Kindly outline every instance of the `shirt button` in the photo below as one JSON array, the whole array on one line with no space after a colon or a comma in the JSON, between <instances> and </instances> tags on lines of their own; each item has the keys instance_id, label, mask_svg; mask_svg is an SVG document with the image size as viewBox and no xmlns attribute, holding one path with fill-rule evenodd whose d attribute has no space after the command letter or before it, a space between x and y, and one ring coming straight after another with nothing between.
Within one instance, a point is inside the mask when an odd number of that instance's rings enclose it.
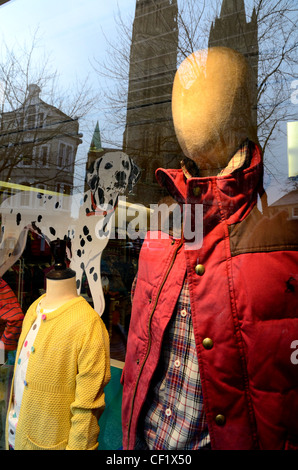
<instances>
[{"instance_id":1,"label":"shirt button","mask_svg":"<svg viewBox=\"0 0 298 470\"><path fill-rule=\"evenodd\" d=\"M168 417L171 416L172 412L171 414L171 409L167 408L169 409L166 409L165 413L167 417L168 415Z\"/></svg>"},{"instance_id":2,"label":"shirt button","mask_svg":"<svg viewBox=\"0 0 298 470\"><path fill-rule=\"evenodd\" d=\"M181 363L180 360L176 359L178 360L175 360L174 364L176 368L180 367Z\"/></svg>"},{"instance_id":3,"label":"shirt button","mask_svg":"<svg viewBox=\"0 0 298 470\"><path fill-rule=\"evenodd\" d=\"M208 350L212 349L213 348L213 344L214 344L212 339L208 338L205 338L202 342L204 348Z\"/></svg>"},{"instance_id":4,"label":"shirt button","mask_svg":"<svg viewBox=\"0 0 298 470\"><path fill-rule=\"evenodd\" d=\"M181 312L181 316L184 317L188 314L187 313L186 309L183 309Z\"/></svg>"},{"instance_id":5,"label":"shirt button","mask_svg":"<svg viewBox=\"0 0 298 470\"><path fill-rule=\"evenodd\" d=\"M205 269L204 265L200 264L198 264L197 266L196 264L195 270L196 274L200 276L202 276L204 274L205 270Z\"/></svg>"},{"instance_id":6,"label":"shirt button","mask_svg":"<svg viewBox=\"0 0 298 470\"><path fill-rule=\"evenodd\" d=\"M193 195L196 197L200 196L201 192L201 191L200 187L194 187L192 191L193 191Z\"/></svg>"}]
</instances>

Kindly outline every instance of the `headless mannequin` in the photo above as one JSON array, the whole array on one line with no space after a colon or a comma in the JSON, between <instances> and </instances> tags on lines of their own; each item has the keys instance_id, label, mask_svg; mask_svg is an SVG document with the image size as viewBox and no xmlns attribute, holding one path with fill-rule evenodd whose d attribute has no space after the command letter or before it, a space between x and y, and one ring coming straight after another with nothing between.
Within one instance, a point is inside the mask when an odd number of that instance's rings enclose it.
<instances>
[{"instance_id":1,"label":"headless mannequin","mask_svg":"<svg viewBox=\"0 0 298 470\"><path fill-rule=\"evenodd\" d=\"M248 138L257 144L256 128L253 123L252 114L251 83L251 71L245 57L234 50L222 47L217 47L206 50L199 51L192 54L183 61L178 70L174 80L172 98L172 111L175 130L179 142L184 154L198 165L201 177L217 175L228 163L244 140Z\"/></svg>"},{"instance_id":2,"label":"headless mannequin","mask_svg":"<svg viewBox=\"0 0 298 470\"><path fill-rule=\"evenodd\" d=\"M65 261L66 253L66 242L59 239L51 243L51 248L55 261L54 269L47 274L46 279L46 295L42 300L40 306L44 309L53 310L58 308L65 303L78 296L76 285L76 279L74 271L66 267Z\"/></svg>"}]
</instances>

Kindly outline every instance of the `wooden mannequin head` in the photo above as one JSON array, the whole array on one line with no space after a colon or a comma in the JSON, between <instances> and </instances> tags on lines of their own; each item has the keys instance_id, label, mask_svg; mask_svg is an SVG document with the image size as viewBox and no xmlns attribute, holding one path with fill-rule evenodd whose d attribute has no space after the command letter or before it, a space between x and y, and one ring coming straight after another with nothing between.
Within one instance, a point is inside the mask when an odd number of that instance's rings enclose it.
<instances>
[{"instance_id":1,"label":"wooden mannequin head","mask_svg":"<svg viewBox=\"0 0 298 470\"><path fill-rule=\"evenodd\" d=\"M196 162L202 176L217 174L219 170L225 167L230 159L244 140L248 138L256 142L256 130L253 124L252 113L252 89L251 70L244 56L232 49L221 47L217 47L195 52L185 59L178 69L174 80L172 98L172 109L175 131L180 145L185 155Z\"/></svg>"}]
</instances>

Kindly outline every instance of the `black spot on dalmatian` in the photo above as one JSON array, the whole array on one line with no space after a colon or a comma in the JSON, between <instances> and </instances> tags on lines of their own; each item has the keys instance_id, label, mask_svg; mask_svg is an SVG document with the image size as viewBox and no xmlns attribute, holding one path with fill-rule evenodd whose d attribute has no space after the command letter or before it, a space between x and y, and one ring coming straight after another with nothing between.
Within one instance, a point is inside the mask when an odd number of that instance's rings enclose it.
<instances>
[{"instance_id":1,"label":"black spot on dalmatian","mask_svg":"<svg viewBox=\"0 0 298 470\"><path fill-rule=\"evenodd\" d=\"M12 208L10 211L10 214L12 214L13 210Z\"/></svg>"},{"instance_id":2,"label":"black spot on dalmatian","mask_svg":"<svg viewBox=\"0 0 298 470\"><path fill-rule=\"evenodd\" d=\"M91 275L94 270L94 267L91 267L89 272Z\"/></svg>"},{"instance_id":3,"label":"black spot on dalmatian","mask_svg":"<svg viewBox=\"0 0 298 470\"><path fill-rule=\"evenodd\" d=\"M32 226L35 231L41 235L42 235L42 232L39 227L36 226L35 222L31 222Z\"/></svg>"},{"instance_id":4,"label":"black spot on dalmatian","mask_svg":"<svg viewBox=\"0 0 298 470\"><path fill-rule=\"evenodd\" d=\"M42 215L39 215L37 219L39 223L40 221L41 223L42 217Z\"/></svg>"},{"instance_id":5,"label":"black spot on dalmatian","mask_svg":"<svg viewBox=\"0 0 298 470\"><path fill-rule=\"evenodd\" d=\"M57 201L55 205L55 209L57 209L59 206L59 202Z\"/></svg>"},{"instance_id":6,"label":"black spot on dalmatian","mask_svg":"<svg viewBox=\"0 0 298 470\"><path fill-rule=\"evenodd\" d=\"M85 194L84 199L84 201L85 203L88 198L88 194Z\"/></svg>"},{"instance_id":7,"label":"black spot on dalmatian","mask_svg":"<svg viewBox=\"0 0 298 470\"><path fill-rule=\"evenodd\" d=\"M88 235L87 238L88 242L91 242L92 240L92 239L91 235Z\"/></svg>"},{"instance_id":8,"label":"black spot on dalmatian","mask_svg":"<svg viewBox=\"0 0 298 470\"><path fill-rule=\"evenodd\" d=\"M52 199L53 196L49 195L48 198L49 200Z\"/></svg>"},{"instance_id":9,"label":"black spot on dalmatian","mask_svg":"<svg viewBox=\"0 0 298 470\"><path fill-rule=\"evenodd\" d=\"M85 241L83 238L80 242L80 245L83 247L85 245Z\"/></svg>"},{"instance_id":10,"label":"black spot on dalmatian","mask_svg":"<svg viewBox=\"0 0 298 470\"><path fill-rule=\"evenodd\" d=\"M94 273L93 277L94 281L97 281L98 278L97 273Z\"/></svg>"},{"instance_id":11,"label":"black spot on dalmatian","mask_svg":"<svg viewBox=\"0 0 298 470\"><path fill-rule=\"evenodd\" d=\"M89 208L86 208L86 213L87 215L90 211Z\"/></svg>"},{"instance_id":12,"label":"black spot on dalmatian","mask_svg":"<svg viewBox=\"0 0 298 470\"><path fill-rule=\"evenodd\" d=\"M104 191L100 188L98 188L99 204L104 204L105 200L104 195Z\"/></svg>"},{"instance_id":13,"label":"black spot on dalmatian","mask_svg":"<svg viewBox=\"0 0 298 470\"><path fill-rule=\"evenodd\" d=\"M16 217L16 221L17 225L19 225L21 221L21 214L19 213L17 213Z\"/></svg>"},{"instance_id":14,"label":"black spot on dalmatian","mask_svg":"<svg viewBox=\"0 0 298 470\"><path fill-rule=\"evenodd\" d=\"M42 193L38 193L37 196L37 198L42 199L43 195Z\"/></svg>"},{"instance_id":15,"label":"black spot on dalmatian","mask_svg":"<svg viewBox=\"0 0 298 470\"><path fill-rule=\"evenodd\" d=\"M78 279L76 282L76 286L78 290L80 286L80 280Z\"/></svg>"},{"instance_id":16,"label":"black spot on dalmatian","mask_svg":"<svg viewBox=\"0 0 298 470\"><path fill-rule=\"evenodd\" d=\"M52 235L55 235L56 234L56 230L52 227L50 227L49 230Z\"/></svg>"},{"instance_id":17,"label":"black spot on dalmatian","mask_svg":"<svg viewBox=\"0 0 298 470\"><path fill-rule=\"evenodd\" d=\"M83 261L80 266L83 271L85 268Z\"/></svg>"},{"instance_id":18,"label":"black spot on dalmatian","mask_svg":"<svg viewBox=\"0 0 298 470\"><path fill-rule=\"evenodd\" d=\"M78 249L77 252L77 256L80 257L81 257L82 253L80 249Z\"/></svg>"},{"instance_id":19,"label":"black spot on dalmatian","mask_svg":"<svg viewBox=\"0 0 298 470\"><path fill-rule=\"evenodd\" d=\"M128 170L129 168L129 162L127 161L122 160L122 164L125 169Z\"/></svg>"},{"instance_id":20,"label":"black spot on dalmatian","mask_svg":"<svg viewBox=\"0 0 298 470\"><path fill-rule=\"evenodd\" d=\"M89 234L89 230L87 226L86 225L83 227L83 231L84 235L88 235Z\"/></svg>"}]
</instances>

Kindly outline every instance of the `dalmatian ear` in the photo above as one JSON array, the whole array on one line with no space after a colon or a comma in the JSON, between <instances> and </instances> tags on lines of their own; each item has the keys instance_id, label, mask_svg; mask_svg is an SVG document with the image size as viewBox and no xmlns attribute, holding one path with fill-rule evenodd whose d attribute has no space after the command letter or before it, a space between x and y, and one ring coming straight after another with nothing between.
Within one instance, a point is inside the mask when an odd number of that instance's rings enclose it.
<instances>
[{"instance_id":1,"label":"dalmatian ear","mask_svg":"<svg viewBox=\"0 0 298 470\"><path fill-rule=\"evenodd\" d=\"M139 167L135 164L131 158L129 156L129 158L131 165L131 169L130 174L128 180L128 191L131 192L134 186L137 182L139 179L141 175L141 171Z\"/></svg>"},{"instance_id":2,"label":"dalmatian ear","mask_svg":"<svg viewBox=\"0 0 298 470\"><path fill-rule=\"evenodd\" d=\"M91 180L93 176L94 170L94 166L95 162L93 161L89 167L86 172L86 181L89 187L90 187L91 183Z\"/></svg>"},{"instance_id":3,"label":"dalmatian ear","mask_svg":"<svg viewBox=\"0 0 298 470\"><path fill-rule=\"evenodd\" d=\"M86 173L86 181L91 190L94 191L97 189L99 182L99 167L102 160L102 158L100 158L91 163L91 164Z\"/></svg>"}]
</instances>

